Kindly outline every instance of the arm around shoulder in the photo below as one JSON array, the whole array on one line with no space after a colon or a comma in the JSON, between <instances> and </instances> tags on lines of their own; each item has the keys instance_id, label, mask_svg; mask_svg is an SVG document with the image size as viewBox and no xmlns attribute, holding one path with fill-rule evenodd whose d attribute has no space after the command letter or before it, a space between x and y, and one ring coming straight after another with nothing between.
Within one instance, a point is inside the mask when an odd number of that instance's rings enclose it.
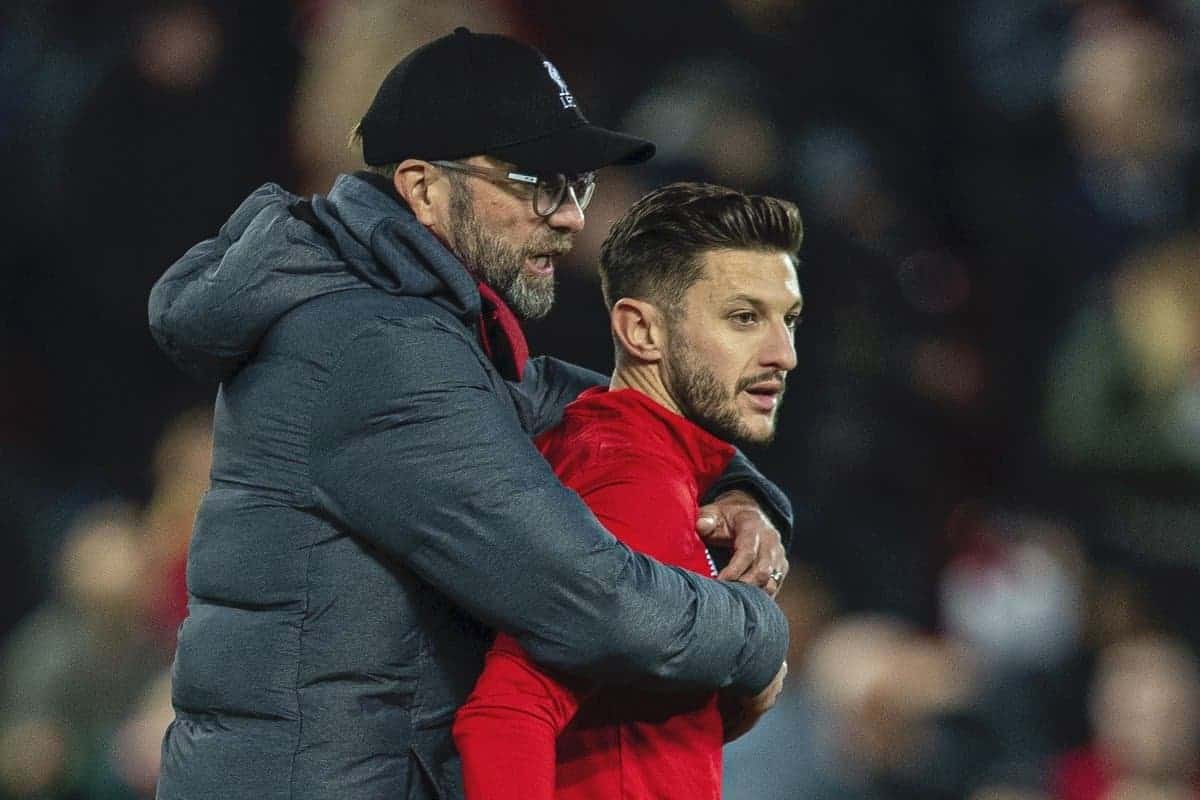
<instances>
[{"instance_id":1,"label":"arm around shoulder","mask_svg":"<svg viewBox=\"0 0 1200 800\"><path fill-rule=\"evenodd\" d=\"M763 593L687 575L630 552L605 531L575 494L561 485L499 394L466 331L435 317L382 320L363 328L348 342L314 411L310 460L316 504L348 529L409 568L484 623L513 634L535 661L567 671L625 681L658 680L717 688L733 684L755 692L770 680L786 648L786 622Z\"/></svg>"}]
</instances>

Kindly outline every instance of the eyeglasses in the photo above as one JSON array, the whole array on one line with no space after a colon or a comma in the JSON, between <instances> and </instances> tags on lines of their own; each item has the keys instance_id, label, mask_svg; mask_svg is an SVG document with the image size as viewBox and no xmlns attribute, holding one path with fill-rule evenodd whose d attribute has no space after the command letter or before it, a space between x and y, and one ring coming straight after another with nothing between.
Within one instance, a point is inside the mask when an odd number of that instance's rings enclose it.
<instances>
[{"instance_id":1,"label":"eyeglasses","mask_svg":"<svg viewBox=\"0 0 1200 800\"><path fill-rule=\"evenodd\" d=\"M509 171L502 168L485 168L459 162L438 160L430 162L442 168L474 175L495 182L511 182L532 188L532 199L534 211L539 217L547 218L554 214L566 199L569 190L581 210L586 209L594 194L596 183L595 172L589 172L573 175L558 173L537 176Z\"/></svg>"}]
</instances>

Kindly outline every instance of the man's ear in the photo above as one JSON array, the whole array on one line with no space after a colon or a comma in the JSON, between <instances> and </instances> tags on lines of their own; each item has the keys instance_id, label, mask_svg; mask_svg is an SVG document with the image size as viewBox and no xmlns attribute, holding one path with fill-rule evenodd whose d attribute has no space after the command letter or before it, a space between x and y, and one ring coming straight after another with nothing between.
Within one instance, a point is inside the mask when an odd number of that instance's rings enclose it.
<instances>
[{"instance_id":1,"label":"man's ear","mask_svg":"<svg viewBox=\"0 0 1200 800\"><path fill-rule=\"evenodd\" d=\"M435 166L425 161L414 159L407 159L399 164L393 177L393 184L400 197L407 203L419 222L438 233L439 219L438 208L441 187L434 186L441 178Z\"/></svg>"},{"instance_id":2,"label":"man's ear","mask_svg":"<svg viewBox=\"0 0 1200 800\"><path fill-rule=\"evenodd\" d=\"M637 361L648 363L657 363L665 357L666 327L664 315L658 308L649 302L628 298L621 298L613 306L610 313L611 326L614 338L626 355Z\"/></svg>"}]
</instances>

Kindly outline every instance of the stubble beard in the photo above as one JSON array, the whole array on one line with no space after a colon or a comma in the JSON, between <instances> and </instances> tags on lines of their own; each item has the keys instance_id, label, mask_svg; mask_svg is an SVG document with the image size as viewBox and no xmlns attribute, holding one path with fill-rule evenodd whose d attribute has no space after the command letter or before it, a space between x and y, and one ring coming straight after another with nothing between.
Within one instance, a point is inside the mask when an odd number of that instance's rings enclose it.
<instances>
[{"instance_id":1,"label":"stubble beard","mask_svg":"<svg viewBox=\"0 0 1200 800\"><path fill-rule=\"evenodd\" d=\"M456 182L451 185L450 202L453 224L450 233L453 251L472 273L496 291L519 317L528 320L539 319L547 315L552 308L555 296L555 277L553 273L543 275L530 272L523 267L525 260L534 255L547 252L565 254L571 247L570 235L553 233L522 248L513 247L497 235L484 229L476 216L473 201L464 185Z\"/></svg>"},{"instance_id":2,"label":"stubble beard","mask_svg":"<svg viewBox=\"0 0 1200 800\"><path fill-rule=\"evenodd\" d=\"M740 380L731 394L695 352L677 335L671 336L675 343L674 352L665 364L669 392L679 405L682 415L720 440L737 445L766 445L773 441L775 434L775 415L765 433L754 430L742 417L737 404L737 396L744 389L762 381L779 377L777 372L768 372Z\"/></svg>"}]
</instances>

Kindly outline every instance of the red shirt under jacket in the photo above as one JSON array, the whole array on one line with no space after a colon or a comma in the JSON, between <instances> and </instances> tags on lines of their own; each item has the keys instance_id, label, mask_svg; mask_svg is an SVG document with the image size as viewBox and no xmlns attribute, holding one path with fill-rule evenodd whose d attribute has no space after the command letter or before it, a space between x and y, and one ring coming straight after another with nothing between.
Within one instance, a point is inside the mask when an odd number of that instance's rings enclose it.
<instances>
[{"instance_id":1,"label":"red shirt under jacket","mask_svg":"<svg viewBox=\"0 0 1200 800\"><path fill-rule=\"evenodd\" d=\"M462 758L467 800L604 800L641 798L703 800L720 796L722 724L714 693L676 695L610 688L591 691L583 682L543 670L530 661L512 638L501 633L488 655L484 672L455 720L454 737ZM539 437L537 445L564 484L578 493L605 527L630 548L667 563L712 577L716 570L695 529L700 497L726 468L734 449L636 390L588 390L566 409L561 425Z\"/></svg>"}]
</instances>

